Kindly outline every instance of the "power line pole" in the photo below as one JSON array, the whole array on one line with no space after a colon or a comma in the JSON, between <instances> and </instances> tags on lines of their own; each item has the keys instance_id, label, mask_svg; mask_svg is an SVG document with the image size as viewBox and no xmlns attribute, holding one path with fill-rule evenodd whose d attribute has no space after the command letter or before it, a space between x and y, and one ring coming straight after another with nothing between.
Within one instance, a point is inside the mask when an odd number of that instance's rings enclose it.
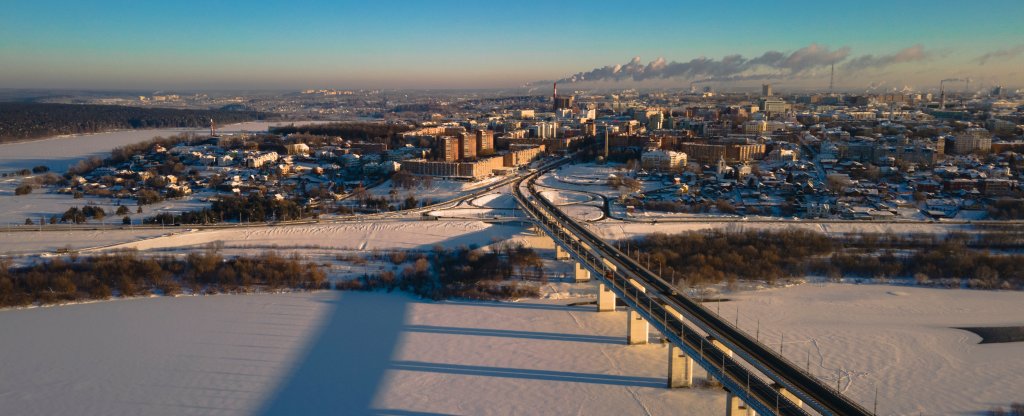
<instances>
[{"instance_id":1,"label":"power line pole","mask_svg":"<svg viewBox=\"0 0 1024 416\"><path fill-rule=\"evenodd\" d=\"M874 402L872 415L877 415L878 399L878 388L877 383L876 383L874 391Z\"/></svg>"}]
</instances>

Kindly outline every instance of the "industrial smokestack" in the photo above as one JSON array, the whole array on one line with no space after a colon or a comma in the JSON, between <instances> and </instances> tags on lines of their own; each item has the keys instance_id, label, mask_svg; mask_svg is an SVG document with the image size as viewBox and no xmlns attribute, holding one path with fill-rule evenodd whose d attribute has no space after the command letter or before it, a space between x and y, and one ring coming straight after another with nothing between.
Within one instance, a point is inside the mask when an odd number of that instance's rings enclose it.
<instances>
[{"instance_id":1,"label":"industrial smokestack","mask_svg":"<svg viewBox=\"0 0 1024 416\"><path fill-rule=\"evenodd\" d=\"M945 100L944 87L941 82L940 85L940 101L939 105L941 111L945 109Z\"/></svg>"},{"instance_id":2,"label":"industrial smokestack","mask_svg":"<svg viewBox=\"0 0 1024 416\"><path fill-rule=\"evenodd\" d=\"M557 90L557 82L554 82L553 87L552 107L552 111L556 112L559 108Z\"/></svg>"},{"instance_id":3,"label":"industrial smokestack","mask_svg":"<svg viewBox=\"0 0 1024 416\"><path fill-rule=\"evenodd\" d=\"M604 133L604 155L605 163L607 163L609 155L609 127L606 123Z\"/></svg>"}]
</instances>

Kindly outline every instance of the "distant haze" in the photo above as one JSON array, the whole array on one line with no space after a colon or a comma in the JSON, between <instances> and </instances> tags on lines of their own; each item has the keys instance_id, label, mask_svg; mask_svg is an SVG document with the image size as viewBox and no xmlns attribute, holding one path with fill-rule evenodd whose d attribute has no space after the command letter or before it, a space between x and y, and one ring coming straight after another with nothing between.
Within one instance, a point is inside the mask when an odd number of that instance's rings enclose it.
<instances>
[{"instance_id":1,"label":"distant haze","mask_svg":"<svg viewBox=\"0 0 1024 416\"><path fill-rule=\"evenodd\" d=\"M0 88L165 89L436 88L513 88L559 80L587 85L688 86L690 82L744 85L769 80L781 88L827 88L832 63L837 87L848 89L932 89L943 78L972 78L972 86L1024 87L1024 31L1024 1L992 0L979 5L950 1L869 1L856 3L767 4L753 1L730 1L729 7L673 1L634 4L596 1L521 1L510 4L472 3L456 1L307 1L294 5L271 1L153 2L55 0L46 2L17 0L5 3L0 18Z\"/></svg>"}]
</instances>

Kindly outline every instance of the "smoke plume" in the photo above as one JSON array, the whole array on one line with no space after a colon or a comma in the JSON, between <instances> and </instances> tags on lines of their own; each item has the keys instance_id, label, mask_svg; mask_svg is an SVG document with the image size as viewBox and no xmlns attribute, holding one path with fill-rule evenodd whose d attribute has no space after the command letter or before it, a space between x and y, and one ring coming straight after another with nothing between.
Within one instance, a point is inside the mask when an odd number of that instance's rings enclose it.
<instances>
[{"instance_id":1,"label":"smoke plume","mask_svg":"<svg viewBox=\"0 0 1024 416\"><path fill-rule=\"evenodd\" d=\"M857 57L852 59L844 64L844 69L848 71L856 71L873 68L880 68L895 64L927 60L931 57L931 54L925 51L923 46L919 44L901 50L893 54L887 55L875 56L870 54Z\"/></svg>"},{"instance_id":2,"label":"smoke plume","mask_svg":"<svg viewBox=\"0 0 1024 416\"><path fill-rule=\"evenodd\" d=\"M980 65L984 65L990 60L1003 58L1004 59L1014 58L1024 53L1024 43L1011 48L998 50L979 56L976 60Z\"/></svg>"},{"instance_id":3,"label":"smoke plume","mask_svg":"<svg viewBox=\"0 0 1024 416\"><path fill-rule=\"evenodd\" d=\"M851 71L883 67L899 63L925 60L931 56L922 45L914 45L890 55L864 55L851 58L850 48L845 46L834 49L814 43L790 53L769 50L759 56L748 58L738 54L728 55L718 59L700 57L684 62L669 62L660 57L644 65L638 55L625 64L611 65L575 74L557 81L563 83L591 81L642 81L654 79L677 78L689 79L696 83L715 81L732 81L785 78L790 79L813 76L816 70L843 63L846 70Z\"/></svg>"}]
</instances>

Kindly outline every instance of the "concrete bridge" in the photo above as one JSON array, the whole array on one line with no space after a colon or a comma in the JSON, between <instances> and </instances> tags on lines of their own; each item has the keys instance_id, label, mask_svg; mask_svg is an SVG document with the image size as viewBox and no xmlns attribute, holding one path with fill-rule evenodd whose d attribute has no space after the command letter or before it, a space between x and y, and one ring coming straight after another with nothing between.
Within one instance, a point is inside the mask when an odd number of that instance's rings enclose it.
<instances>
[{"instance_id":1,"label":"concrete bridge","mask_svg":"<svg viewBox=\"0 0 1024 416\"><path fill-rule=\"evenodd\" d=\"M695 301L676 291L674 287L577 223L540 195L534 187L534 179L557 164L524 177L514 185L514 196L538 227L555 242L556 258L575 261L574 274L577 281L584 281L594 277L600 281L597 297L597 312L616 311L616 299L621 298L628 307L626 337L629 344L647 343L649 330L653 326L671 344L666 359L666 384L668 388L690 387L693 383L693 366L700 365L707 373L709 378L720 383L727 393L726 414L805 415L815 413L825 415L870 415L867 410L746 334L724 321Z\"/></svg>"}]
</instances>

